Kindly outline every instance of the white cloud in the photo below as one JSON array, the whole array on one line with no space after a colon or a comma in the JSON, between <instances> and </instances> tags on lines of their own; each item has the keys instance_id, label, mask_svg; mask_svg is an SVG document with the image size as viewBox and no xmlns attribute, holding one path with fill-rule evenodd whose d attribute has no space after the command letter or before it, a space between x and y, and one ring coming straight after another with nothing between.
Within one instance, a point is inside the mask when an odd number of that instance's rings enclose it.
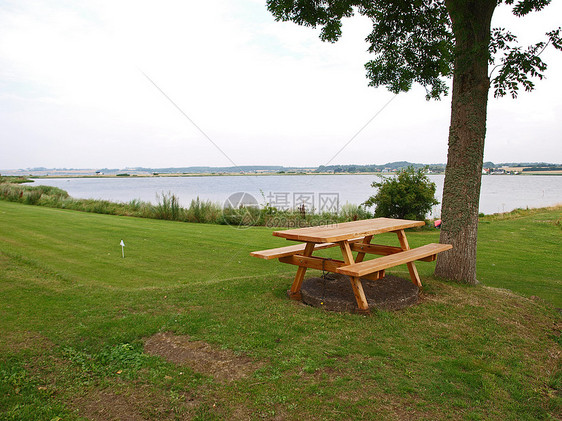
<instances>
[{"instance_id":1,"label":"white cloud","mask_svg":"<svg viewBox=\"0 0 562 421\"><path fill-rule=\"evenodd\" d=\"M145 72L236 164L320 165L327 162L393 95L383 89L368 88L363 65L369 58L364 40L370 29L369 21L357 16L345 22L342 39L334 45L320 42L317 30L274 21L265 8L265 2L254 0L210 0L203 2L172 0L160 3L124 0L105 2L90 0L77 6L74 2L30 1L4 3L0 10L0 124L2 128L0 168L44 166L51 167L90 167L230 165L227 159L140 73ZM445 162L450 101L426 102L421 87L409 93L400 95L339 154L334 163L381 163L394 160ZM537 83L537 91L515 100L490 100L486 160L535 160L562 161L560 145L560 53L545 52L549 64L548 79ZM553 11L532 17L531 23L519 29L526 35L534 28L554 24Z\"/></svg>"}]
</instances>

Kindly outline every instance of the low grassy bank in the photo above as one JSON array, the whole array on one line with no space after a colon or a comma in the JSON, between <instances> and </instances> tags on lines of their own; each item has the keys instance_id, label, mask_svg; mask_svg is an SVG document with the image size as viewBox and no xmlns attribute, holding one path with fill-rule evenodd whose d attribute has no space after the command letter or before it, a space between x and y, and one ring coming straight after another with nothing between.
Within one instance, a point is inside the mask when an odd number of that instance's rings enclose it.
<instances>
[{"instance_id":1,"label":"low grassy bank","mask_svg":"<svg viewBox=\"0 0 562 421\"><path fill-rule=\"evenodd\" d=\"M552 304L562 308L560 281L560 208L523 212L506 217L484 217L480 228L478 270L481 286L467 287L432 279L433 264L420 262L418 267L425 286L421 304L400 312L378 312L369 317L331 313L287 301L285 294L295 270L290 266L248 257L250 251L285 244L263 226L240 230L225 226L127 218L0 202L0 418L13 420L92 419L431 419L533 420L559 418L562 410L561 317ZM188 340L211 366L205 355L215 356L216 368L175 363L153 354L149 345L160 338L160 345ZM410 243L417 245L436 240L438 232L409 232ZM520 290L527 298L502 288L517 290L529 287L532 291ZM395 236L385 235L380 240L393 244ZM121 258L120 239L124 240L126 257ZM393 273L407 277L407 271L397 267ZM158 333L169 331L166 343Z\"/></svg>"},{"instance_id":2,"label":"low grassy bank","mask_svg":"<svg viewBox=\"0 0 562 421\"><path fill-rule=\"evenodd\" d=\"M181 206L178 197L171 193L163 193L158 196L158 201L156 205L139 200L133 200L129 202L113 202L104 200L78 199L70 197L68 193L60 188L49 186L32 186L22 184L31 181L21 177L0 177L0 200L25 204L103 214L168 220L184 222L210 223L235 226L273 226L300 227L334 223L369 218L373 215L360 206L345 204L336 212L328 212L318 213L301 210L279 210L264 202L261 207L247 206L223 208L220 204L197 199L192 201L187 208Z\"/></svg>"}]
</instances>

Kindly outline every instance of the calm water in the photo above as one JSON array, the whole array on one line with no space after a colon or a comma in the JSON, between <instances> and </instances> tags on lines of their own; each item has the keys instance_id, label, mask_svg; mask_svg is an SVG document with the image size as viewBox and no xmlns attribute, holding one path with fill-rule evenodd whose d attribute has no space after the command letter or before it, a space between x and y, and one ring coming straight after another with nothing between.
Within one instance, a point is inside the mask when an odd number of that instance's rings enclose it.
<instances>
[{"instance_id":1,"label":"calm water","mask_svg":"<svg viewBox=\"0 0 562 421\"><path fill-rule=\"evenodd\" d=\"M43 179L35 181L35 185L46 185L60 187L76 198L87 198L126 202L135 199L157 203L157 195L170 192L178 196L182 205L187 206L191 200L197 198L223 203L235 192L247 192L254 196L261 205L266 201L279 207L290 206L303 200L313 203L316 209L321 209L320 202L338 196L340 205L347 203L360 204L376 191L369 185L379 177L371 175L318 175L316 176L220 176L196 177L98 178ZM485 175L482 179L480 211L487 214L510 211L516 208L541 207L562 203L562 176L529 176ZM437 198L441 201L444 175L430 175L429 177L437 186ZM439 216L440 209L436 205L431 216Z\"/></svg>"}]
</instances>

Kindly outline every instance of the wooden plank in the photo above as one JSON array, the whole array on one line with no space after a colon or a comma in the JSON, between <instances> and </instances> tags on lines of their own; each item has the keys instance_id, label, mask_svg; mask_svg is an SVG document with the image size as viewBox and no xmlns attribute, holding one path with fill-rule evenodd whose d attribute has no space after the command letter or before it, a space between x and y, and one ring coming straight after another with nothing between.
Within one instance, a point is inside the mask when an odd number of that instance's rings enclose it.
<instances>
[{"instance_id":1,"label":"wooden plank","mask_svg":"<svg viewBox=\"0 0 562 421\"><path fill-rule=\"evenodd\" d=\"M299 244L288 246L264 250L251 252L250 255L251 256L267 260L271 260L277 258L299 254L303 254L303 253L307 244L303 243L304 244ZM339 245L336 243L315 243L314 251L324 249L331 248ZM363 240L363 238L357 238L349 241L350 243L359 242Z\"/></svg>"},{"instance_id":2,"label":"wooden plank","mask_svg":"<svg viewBox=\"0 0 562 421\"><path fill-rule=\"evenodd\" d=\"M365 256L365 252L363 251L359 251L355 259L355 263L358 263L363 261ZM370 243L373 237L373 235L370 235L365 237L362 243L364 246L368 246ZM353 246L354 245L350 245L352 251L354 251Z\"/></svg>"},{"instance_id":3,"label":"wooden plank","mask_svg":"<svg viewBox=\"0 0 562 421\"><path fill-rule=\"evenodd\" d=\"M359 277L350 277L350 280L352 287L358 306L359 310L363 312L368 312L369 308L363 288Z\"/></svg>"},{"instance_id":4,"label":"wooden plank","mask_svg":"<svg viewBox=\"0 0 562 421\"><path fill-rule=\"evenodd\" d=\"M327 242L336 242L346 240L350 238L372 235L385 232L389 232L412 227L425 225L423 221L416 221L396 220L385 218L379 218L371 220L351 222L320 227L312 227L293 230L279 231L273 233L273 235L282 237L293 240L302 241Z\"/></svg>"},{"instance_id":5,"label":"wooden plank","mask_svg":"<svg viewBox=\"0 0 562 421\"><path fill-rule=\"evenodd\" d=\"M354 251L366 253L368 254L383 255L383 256L397 253L403 251L403 249L399 247L375 244L356 243L354 244L350 244L351 250ZM424 258L418 259L416 260L430 262L435 261L436 256L432 255ZM355 263L358 263L357 258Z\"/></svg>"},{"instance_id":6,"label":"wooden plank","mask_svg":"<svg viewBox=\"0 0 562 421\"><path fill-rule=\"evenodd\" d=\"M425 221L416 221L385 218L376 218L374 219L355 221L330 225L303 228L279 231L272 232L274 236L282 237L288 239L298 241L321 243L338 242L355 238L378 234L386 232L391 232L424 225Z\"/></svg>"},{"instance_id":7,"label":"wooden plank","mask_svg":"<svg viewBox=\"0 0 562 421\"><path fill-rule=\"evenodd\" d=\"M325 258L312 256L308 257L301 255L295 255L293 256L287 256L279 258L279 261L283 263L296 265L312 269L323 270L323 271L336 273L339 267L347 265L344 261L333 259L327 259ZM383 270L362 276L363 278L371 280L379 280L385 276L385 271Z\"/></svg>"},{"instance_id":8,"label":"wooden plank","mask_svg":"<svg viewBox=\"0 0 562 421\"><path fill-rule=\"evenodd\" d=\"M351 276L358 276L362 277L367 274L386 269L417 260L451 249L453 247L448 244L431 243L420 247L381 257L359 263L356 263L338 268L335 272Z\"/></svg>"},{"instance_id":9,"label":"wooden plank","mask_svg":"<svg viewBox=\"0 0 562 421\"><path fill-rule=\"evenodd\" d=\"M392 254L403 251L400 247L389 246L376 244L356 243L351 245L350 246L353 252L354 251L371 254L382 255L387 255Z\"/></svg>"},{"instance_id":10,"label":"wooden plank","mask_svg":"<svg viewBox=\"0 0 562 421\"><path fill-rule=\"evenodd\" d=\"M293 256L287 256L279 258L280 262L319 270L323 270L327 272L336 272L336 269L347 264L344 261L332 259L327 259L320 257L316 257L312 256L308 257L301 255L295 255Z\"/></svg>"},{"instance_id":11,"label":"wooden plank","mask_svg":"<svg viewBox=\"0 0 562 421\"><path fill-rule=\"evenodd\" d=\"M299 266L294 280L290 290L289 291L289 298L295 300L301 300L301 295L300 291L302 284L307 268L302 266ZM314 249L315 244L311 243L307 243L304 250L303 255L307 257L311 256Z\"/></svg>"},{"instance_id":12,"label":"wooden plank","mask_svg":"<svg viewBox=\"0 0 562 421\"><path fill-rule=\"evenodd\" d=\"M251 256L261 258L267 260L289 256L297 254L301 254L305 251L306 244L298 244L294 245L259 251L251 252L250 254ZM322 243L314 245L314 250L318 250L325 249L337 246L337 243Z\"/></svg>"},{"instance_id":13,"label":"wooden plank","mask_svg":"<svg viewBox=\"0 0 562 421\"><path fill-rule=\"evenodd\" d=\"M360 279L359 277L350 276L350 281L358 306L359 310L367 312L369 308ZM339 243L341 248L345 263L349 265L354 263L353 255L349 243L345 241ZM377 271L377 275L379 274Z\"/></svg>"},{"instance_id":14,"label":"wooden plank","mask_svg":"<svg viewBox=\"0 0 562 421\"><path fill-rule=\"evenodd\" d=\"M339 243L345 263L348 265L354 263L354 259L352 253L349 242L343 241Z\"/></svg>"},{"instance_id":15,"label":"wooden plank","mask_svg":"<svg viewBox=\"0 0 562 421\"><path fill-rule=\"evenodd\" d=\"M412 282L416 285L421 288L422 286L421 280L418 273L416 266L413 262L408 262L407 265L410 275ZM396 232L401 246L403 250L410 250L410 249L404 230L400 230Z\"/></svg>"},{"instance_id":16,"label":"wooden plank","mask_svg":"<svg viewBox=\"0 0 562 421\"><path fill-rule=\"evenodd\" d=\"M349 243L344 241L339 243L346 265L353 264L354 260L350 245ZM374 271L371 273L366 273L363 277L367 279L374 280L382 279L385 275L384 269L379 271ZM359 284L359 288L363 289L362 288L361 284ZM337 268L335 272L338 272Z\"/></svg>"},{"instance_id":17,"label":"wooden plank","mask_svg":"<svg viewBox=\"0 0 562 421\"><path fill-rule=\"evenodd\" d=\"M385 274L385 270L381 270L368 274L367 274L361 277L363 279L374 280L378 280L384 278Z\"/></svg>"}]
</instances>

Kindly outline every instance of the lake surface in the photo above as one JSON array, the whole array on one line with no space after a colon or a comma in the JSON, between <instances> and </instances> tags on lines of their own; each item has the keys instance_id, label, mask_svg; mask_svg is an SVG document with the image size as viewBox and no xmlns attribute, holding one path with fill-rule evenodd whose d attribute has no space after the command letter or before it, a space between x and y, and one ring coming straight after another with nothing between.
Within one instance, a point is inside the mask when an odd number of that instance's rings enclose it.
<instances>
[{"instance_id":1,"label":"lake surface","mask_svg":"<svg viewBox=\"0 0 562 421\"><path fill-rule=\"evenodd\" d=\"M50 179L35 180L35 185L46 185L59 187L67 191L72 197L98 199L125 202L136 199L154 203L158 202L157 194L172 193L176 195L183 206L188 206L191 200L198 198L223 204L235 192L246 192L255 197L260 204L268 203L280 208L289 207L301 203L314 206L315 209L326 210L337 199L340 206L346 203L359 204L375 193L375 189L369 185L379 177L372 175L354 175L239 176L163 177L84 178ZM562 176L539 176L483 175L480 202L480 212L487 214L510 211L517 208L550 206L562 203ZM444 175L429 175L430 180L437 184L437 199L441 201ZM440 206L435 206L432 212L432 218L440 215Z\"/></svg>"}]
</instances>

